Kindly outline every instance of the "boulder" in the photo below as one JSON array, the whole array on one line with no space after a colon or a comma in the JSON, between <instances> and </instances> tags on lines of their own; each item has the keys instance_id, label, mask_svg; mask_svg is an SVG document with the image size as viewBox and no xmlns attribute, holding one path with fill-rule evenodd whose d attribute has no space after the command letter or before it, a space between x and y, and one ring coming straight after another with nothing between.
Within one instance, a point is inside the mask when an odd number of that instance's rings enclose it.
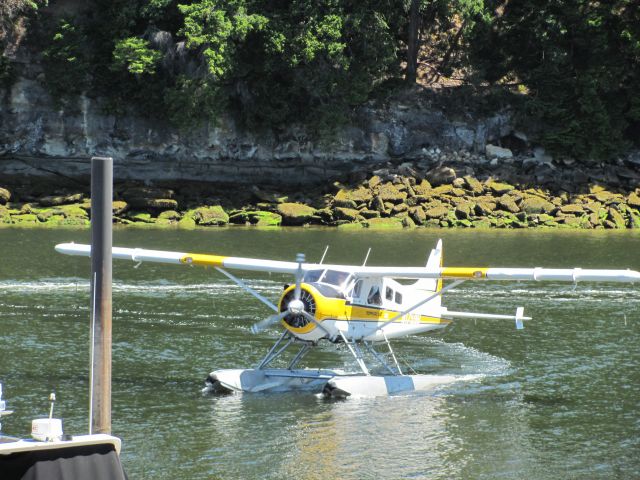
<instances>
[{"instance_id":1,"label":"boulder","mask_svg":"<svg viewBox=\"0 0 640 480\"><path fill-rule=\"evenodd\" d=\"M474 211L474 204L470 202L459 202L456 206L455 210L455 214L458 219L469 219L473 215Z\"/></svg>"},{"instance_id":2,"label":"boulder","mask_svg":"<svg viewBox=\"0 0 640 480\"><path fill-rule=\"evenodd\" d=\"M487 158L498 158L503 159L508 158L512 158L513 154L511 150L507 148L504 148L490 144L487 144L485 148L485 154Z\"/></svg>"},{"instance_id":3,"label":"boulder","mask_svg":"<svg viewBox=\"0 0 640 480\"><path fill-rule=\"evenodd\" d=\"M482 195L484 192L484 188L481 182L474 177L469 175L463 177L464 183L464 188L469 191L474 195Z\"/></svg>"},{"instance_id":4,"label":"boulder","mask_svg":"<svg viewBox=\"0 0 640 480\"><path fill-rule=\"evenodd\" d=\"M76 194L68 195L50 196L46 196L39 199L38 203L43 206L57 206L69 204L78 203L82 201L83 197L83 193L78 193Z\"/></svg>"},{"instance_id":5,"label":"boulder","mask_svg":"<svg viewBox=\"0 0 640 480\"><path fill-rule=\"evenodd\" d=\"M623 216L619 211L614 208L608 208L608 220L613 223L614 227L618 229L626 228L626 221Z\"/></svg>"},{"instance_id":6,"label":"boulder","mask_svg":"<svg viewBox=\"0 0 640 480\"><path fill-rule=\"evenodd\" d=\"M422 207L414 207L409 210L409 216L413 219L416 224L420 225L424 225L427 219L425 212Z\"/></svg>"},{"instance_id":7,"label":"boulder","mask_svg":"<svg viewBox=\"0 0 640 480\"><path fill-rule=\"evenodd\" d=\"M9 190L0 187L0 204L4 205L8 203L11 198L11 194Z\"/></svg>"},{"instance_id":8,"label":"boulder","mask_svg":"<svg viewBox=\"0 0 640 480\"><path fill-rule=\"evenodd\" d=\"M278 204L276 210L278 214L282 216L282 225L302 225L309 222L316 212L314 208L303 204L297 203L286 202L284 203Z\"/></svg>"},{"instance_id":9,"label":"boulder","mask_svg":"<svg viewBox=\"0 0 640 480\"><path fill-rule=\"evenodd\" d=\"M229 221L229 217L222 207L218 205L214 206L208 206L196 208L190 216L191 216L197 225L206 226L219 226L226 225Z\"/></svg>"},{"instance_id":10,"label":"boulder","mask_svg":"<svg viewBox=\"0 0 640 480\"><path fill-rule=\"evenodd\" d=\"M583 206L574 204L567 204L569 205L564 205L560 207L560 211L564 214L568 214L582 216L585 212Z\"/></svg>"},{"instance_id":11,"label":"boulder","mask_svg":"<svg viewBox=\"0 0 640 480\"><path fill-rule=\"evenodd\" d=\"M476 215L481 216L487 216L492 214L495 210L497 206L496 203L483 198L484 199L479 199L476 203L474 210L475 210Z\"/></svg>"},{"instance_id":12,"label":"boulder","mask_svg":"<svg viewBox=\"0 0 640 480\"><path fill-rule=\"evenodd\" d=\"M432 186L429 182L429 181L425 179L420 182L420 183L413 186L413 188L415 195L419 196L428 195L432 192Z\"/></svg>"},{"instance_id":13,"label":"boulder","mask_svg":"<svg viewBox=\"0 0 640 480\"><path fill-rule=\"evenodd\" d=\"M636 209L640 209L640 195L634 192L631 192L627 198L627 205L628 205L632 208Z\"/></svg>"},{"instance_id":14,"label":"boulder","mask_svg":"<svg viewBox=\"0 0 640 480\"><path fill-rule=\"evenodd\" d=\"M555 210L556 206L552 203L544 199L537 196L525 196L522 201L520 205L520 209L529 215L534 214L549 213Z\"/></svg>"},{"instance_id":15,"label":"boulder","mask_svg":"<svg viewBox=\"0 0 640 480\"><path fill-rule=\"evenodd\" d=\"M520 210L515 201L511 196L507 195L503 195L498 201L497 206L501 209L508 212L513 213L518 213Z\"/></svg>"},{"instance_id":16,"label":"boulder","mask_svg":"<svg viewBox=\"0 0 640 480\"><path fill-rule=\"evenodd\" d=\"M371 201L372 195L369 189L362 187L355 189L340 189L334 197L334 205L338 207L354 208L358 205L368 203Z\"/></svg>"},{"instance_id":17,"label":"boulder","mask_svg":"<svg viewBox=\"0 0 640 480\"><path fill-rule=\"evenodd\" d=\"M433 186L448 184L452 183L456 178L456 174L455 170L449 167L444 166L440 166L426 172L425 177Z\"/></svg>"},{"instance_id":18,"label":"boulder","mask_svg":"<svg viewBox=\"0 0 640 480\"><path fill-rule=\"evenodd\" d=\"M390 183L386 183L378 186L378 195L382 200L384 202L390 202L395 204L404 202L407 197L407 193L399 190L396 185Z\"/></svg>"},{"instance_id":19,"label":"boulder","mask_svg":"<svg viewBox=\"0 0 640 480\"><path fill-rule=\"evenodd\" d=\"M348 208L342 207L335 207L334 210L334 217L339 220L346 220L350 222L353 222L357 220L359 215L359 211L355 209Z\"/></svg>"},{"instance_id":20,"label":"boulder","mask_svg":"<svg viewBox=\"0 0 640 480\"><path fill-rule=\"evenodd\" d=\"M446 206L435 206L425 211L426 218L431 219L442 219L448 216L449 210Z\"/></svg>"},{"instance_id":21,"label":"boulder","mask_svg":"<svg viewBox=\"0 0 640 480\"><path fill-rule=\"evenodd\" d=\"M502 195L514 190L513 186L507 183L503 182L498 182L490 179L485 182L486 188L491 191L495 195Z\"/></svg>"}]
</instances>

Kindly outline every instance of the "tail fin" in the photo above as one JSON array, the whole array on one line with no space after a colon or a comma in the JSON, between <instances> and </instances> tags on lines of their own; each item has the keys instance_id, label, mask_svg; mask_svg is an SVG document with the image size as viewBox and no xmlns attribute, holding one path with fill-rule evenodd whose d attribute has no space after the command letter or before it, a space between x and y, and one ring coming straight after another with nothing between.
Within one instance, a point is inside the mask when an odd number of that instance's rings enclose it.
<instances>
[{"instance_id":1,"label":"tail fin","mask_svg":"<svg viewBox=\"0 0 640 480\"><path fill-rule=\"evenodd\" d=\"M443 253L442 240L438 240L436 247L431 251L426 264L426 268L435 270L443 265ZM442 279L420 279L415 282L414 287L421 290L432 292L439 291L442 287Z\"/></svg>"}]
</instances>

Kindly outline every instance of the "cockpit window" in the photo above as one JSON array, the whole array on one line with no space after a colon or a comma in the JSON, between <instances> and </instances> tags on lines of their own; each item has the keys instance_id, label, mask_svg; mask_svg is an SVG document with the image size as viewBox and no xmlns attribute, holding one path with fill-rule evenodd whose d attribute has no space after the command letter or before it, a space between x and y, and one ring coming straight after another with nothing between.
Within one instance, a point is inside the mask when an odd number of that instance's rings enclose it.
<instances>
[{"instance_id":1,"label":"cockpit window","mask_svg":"<svg viewBox=\"0 0 640 480\"><path fill-rule=\"evenodd\" d=\"M312 271L308 271L304 274L303 281L309 283L313 283L319 281L320 278L324 271L325 270L310 270Z\"/></svg>"},{"instance_id":2,"label":"cockpit window","mask_svg":"<svg viewBox=\"0 0 640 480\"><path fill-rule=\"evenodd\" d=\"M322 278L321 277L321 282L337 286L342 286L345 281L349 275L349 273L345 272L331 270L327 270Z\"/></svg>"}]
</instances>

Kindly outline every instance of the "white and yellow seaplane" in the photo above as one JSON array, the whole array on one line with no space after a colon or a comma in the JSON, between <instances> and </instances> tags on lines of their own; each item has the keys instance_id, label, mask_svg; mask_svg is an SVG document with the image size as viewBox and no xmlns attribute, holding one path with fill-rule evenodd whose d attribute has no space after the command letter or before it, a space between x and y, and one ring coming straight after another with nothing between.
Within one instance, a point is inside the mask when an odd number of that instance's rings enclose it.
<instances>
[{"instance_id":1,"label":"white and yellow seaplane","mask_svg":"<svg viewBox=\"0 0 640 480\"><path fill-rule=\"evenodd\" d=\"M640 282L640 272L628 270L582 269L444 267L442 245L440 240L430 254L424 267L395 267L367 266L365 261L363 266L305 263L304 255L298 254L295 262L117 247L112 248L112 258L143 262L155 262L189 266L213 267L274 311L272 315L254 324L251 331L257 333L278 322L285 330L260 363L253 369L226 369L211 372L207 379L208 389L215 392L253 392L284 391L300 389L322 391L325 395L334 397L383 395L431 388L436 385L458 381L453 375L425 375L404 373L389 343L391 339L445 328L455 318L497 319L514 321L517 329L523 328L523 322L532 318L524 316L524 307L518 307L514 315L504 315L450 311L441 304L442 294L466 281L493 280L506 281L607 282ZM295 368L303 357L322 340L335 343L344 343L357 362L360 372L352 373L336 370ZM291 274L296 280L284 289L276 306L227 270L239 270ZM58 252L72 255L91 256L91 245L66 243L55 246ZM285 368L267 368L292 345L300 346ZM444 287L443 280L454 280ZM372 367L384 373L379 375Z\"/></svg>"}]
</instances>

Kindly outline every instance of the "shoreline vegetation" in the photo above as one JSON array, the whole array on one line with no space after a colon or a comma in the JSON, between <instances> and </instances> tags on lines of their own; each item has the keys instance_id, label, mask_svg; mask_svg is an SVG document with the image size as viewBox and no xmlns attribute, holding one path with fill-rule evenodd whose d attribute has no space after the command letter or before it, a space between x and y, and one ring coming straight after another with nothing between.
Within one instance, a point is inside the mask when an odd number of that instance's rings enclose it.
<instances>
[{"instance_id":1,"label":"shoreline vegetation","mask_svg":"<svg viewBox=\"0 0 640 480\"><path fill-rule=\"evenodd\" d=\"M201 182L176 181L169 184L115 183L113 204L114 224L133 227L170 228L203 228L237 225L265 227L319 225L344 229L463 228L486 229L490 228L627 229L640 228L640 190L635 173L619 165L616 180L598 179L597 171L585 172L585 168L569 167L536 162L532 159L488 160L463 151L440 155L440 151L434 151L435 158L454 160L446 162L388 164L369 172L354 172L348 178L326 186L301 186L291 193L272 188L244 185L219 185ZM0 187L0 227L88 227L90 223L90 195L83 183L59 182L44 177L39 179L6 180ZM601 170L611 173L613 167L609 165Z\"/></svg>"}]
</instances>

